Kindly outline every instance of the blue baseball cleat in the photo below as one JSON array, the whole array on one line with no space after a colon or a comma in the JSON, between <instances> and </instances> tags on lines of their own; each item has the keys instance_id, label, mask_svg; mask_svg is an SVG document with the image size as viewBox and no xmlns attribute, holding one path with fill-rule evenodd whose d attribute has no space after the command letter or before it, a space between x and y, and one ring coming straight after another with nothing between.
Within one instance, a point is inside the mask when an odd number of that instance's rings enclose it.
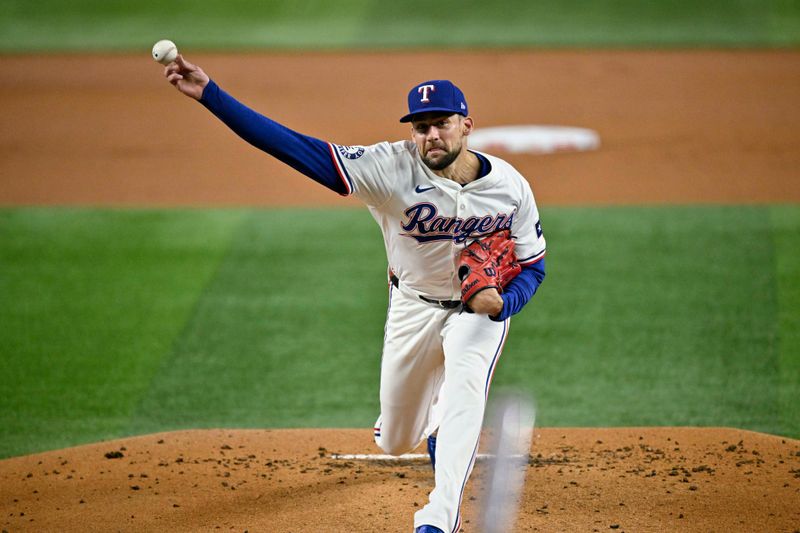
<instances>
[{"instance_id":1,"label":"blue baseball cleat","mask_svg":"<svg viewBox=\"0 0 800 533\"><path fill-rule=\"evenodd\" d=\"M427 447L431 463L432 468L435 473L435 457L436 443L437 437L434 435L430 435L427 440Z\"/></svg>"},{"instance_id":2,"label":"blue baseball cleat","mask_svg":"<svg viewBox=\"0 0 800 533\"><path fill-rule=\"evenodd\" d=\"M416 527L415 533L444 533L442 530L436 527L428 525L424 525L417 528ZM435 439L434 437L434 441L435 443Z\"/></svg>"}]
</instances>

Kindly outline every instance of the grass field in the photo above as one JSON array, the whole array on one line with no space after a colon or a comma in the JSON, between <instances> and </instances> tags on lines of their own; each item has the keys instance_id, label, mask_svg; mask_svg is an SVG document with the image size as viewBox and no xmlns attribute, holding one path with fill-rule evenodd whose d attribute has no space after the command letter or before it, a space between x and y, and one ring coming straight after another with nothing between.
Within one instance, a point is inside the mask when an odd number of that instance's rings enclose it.
<instances>
[{"instance_id":1,"label":"grass field","mask_svg":"<svg viewBox=\"0 0 800 533\"><path fill-rule=\"evenodd\" d=\"M126 210L9 208L0 211L0 290L6 303L0 307L0 380L0 458L131 434L192 427L369 427L377 413L378 371L386 301L385 260L379 231L365 210ZM752 207L548 208L542 212L549 249L547 280L528 307L512 321L512 331L494 385L529 388L538 398L542 426L609 426L676 425L733 426L800 438L800 206Z\"/></svg>"},{"instance_id":2,"label":"grass field","mask_svg":"<svg viewBox=\"0 0 800 533\"><path fill-rule=\"evenodd\" d=\"M456 47L561 46L595 47L600 46L670 46L779 47L800 45L800 3L793 0L682 0L643 2L639 0L514 0L501 3L457 0L383 2L379 0L345 0L337 2L306 0L299 2L240 0L221 2L209 0L174 0L169 3L136 1L64 0L0 0L0 50L9 52L81 50L94 52L148 50L157 39L171 38L181 46L197 49L316 48Z\"/></svg>"}]
</instances>

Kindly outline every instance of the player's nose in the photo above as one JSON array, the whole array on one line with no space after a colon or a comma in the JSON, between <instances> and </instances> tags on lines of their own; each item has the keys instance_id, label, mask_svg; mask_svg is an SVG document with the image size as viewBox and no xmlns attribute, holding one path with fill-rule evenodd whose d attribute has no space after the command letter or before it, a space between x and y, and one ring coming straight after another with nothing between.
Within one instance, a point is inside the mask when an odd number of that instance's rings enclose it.
<instances>
[{"instance_id":1,"label":"player's nose","mask_svg":"<svg viewBox=\"0 0 800 533\"><path fill-rule=\"evenodd\" d=\"M427 135L427 140L432 141L440 140L439 139L439 130L435 126L431 126L428 128Z\"/></svg>"}]
</instances>

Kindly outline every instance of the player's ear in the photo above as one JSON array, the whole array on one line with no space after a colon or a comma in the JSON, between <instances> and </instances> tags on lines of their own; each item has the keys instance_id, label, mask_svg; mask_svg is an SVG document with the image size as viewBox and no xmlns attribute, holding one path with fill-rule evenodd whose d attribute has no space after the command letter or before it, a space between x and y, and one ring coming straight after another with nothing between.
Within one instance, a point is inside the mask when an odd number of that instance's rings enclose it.
<instances>
[{"instance_id":1,"label":"player's ear","mask_svg":"<svg viewBox=\"0 0 800 533\"><path fill-rule=\"evenodd\" d=\"M461 128L462 126L462 133L464 136L468 136L474 128L474 122L472 117L468 116L463 118Z\"/></svg>"}]
</instances>

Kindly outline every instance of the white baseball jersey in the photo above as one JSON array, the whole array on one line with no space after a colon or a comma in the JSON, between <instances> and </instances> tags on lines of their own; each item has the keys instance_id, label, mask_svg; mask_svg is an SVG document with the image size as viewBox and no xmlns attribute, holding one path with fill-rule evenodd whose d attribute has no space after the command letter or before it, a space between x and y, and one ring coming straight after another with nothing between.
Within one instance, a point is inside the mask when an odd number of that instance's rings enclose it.
<instances>
[{"instance_id":1,"label":"white baseball jersey","mask_svg":"<svg viewBox=\"0 0 800 533\"><path fill-rule=\"evenodd\" d=\"M491 165L491 171L486 175L464 186L435 174L421 161L416 145L411 140L391 143L385 142L366 147L331 145L338 171L348 187L348 191L364 201L382 230L389 265L404 285L429 298L455 300L460 299L460 283L456 275L456 259L461 249L474 238L509 228L516 242L516 255L523 266L537 261L544 255L546 245L539 221L539 213L529 184L513 167L503 160L483 153Z\"/></svg>"}]
</instances>

